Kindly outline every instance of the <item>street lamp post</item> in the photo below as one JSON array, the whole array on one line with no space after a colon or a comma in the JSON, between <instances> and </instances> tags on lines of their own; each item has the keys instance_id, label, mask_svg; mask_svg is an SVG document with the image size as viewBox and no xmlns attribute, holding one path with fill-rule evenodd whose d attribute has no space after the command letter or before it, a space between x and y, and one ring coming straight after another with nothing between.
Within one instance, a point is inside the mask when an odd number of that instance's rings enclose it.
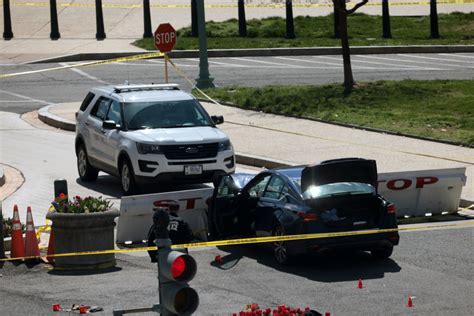
<instances>
[{"instance_id":1,"label":"street lamp post","mask_svg":"<svg viewBox=\"0 0 474 316\"><path fill-rule=\"evenodd\" d=\"M206 28L205 23L204 0L196 0L198 28L199 42L199 76L196 80L196 87L201 89L212 88L216 86L212 83L214 79L210 77L208 60L207 43Z\"/></svg>"}]
</instances>

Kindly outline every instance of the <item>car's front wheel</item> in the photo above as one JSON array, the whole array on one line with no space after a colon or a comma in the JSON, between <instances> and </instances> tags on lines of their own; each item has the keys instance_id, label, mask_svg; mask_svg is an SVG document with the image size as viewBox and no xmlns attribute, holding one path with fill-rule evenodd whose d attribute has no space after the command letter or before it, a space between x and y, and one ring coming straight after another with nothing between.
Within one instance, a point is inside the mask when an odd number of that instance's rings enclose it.
<instances>
[{"instance_id":1,"label":"car's front wheel","mask_svg":"<svg viewBox=\"0 0 474 316\"><path fill-rule=\"evenodd\" d=\"M287 243L283 241L275 241L273 244L273 255L278 264L285 266L291 263L291 258L288 252ZM276 237L285 235L285 231L283 227L282 226L278 226L273 229L272 234L272 235Z\"/></svg>"},{"instance_id":2,"label":"car's front wheel","mask_svg":"<svg viewBox=\"0 0 474 316\"><path fill-rule=\"evenodd\" d=\"M87 182L94 181L97 179L99 171L97 169L90 165L85 147L82 143L78 148L77 155L77 167L80 179Z\"/></svg>"},{"instance_id":3,"label":"car's front wheel","mask_svg":"<svg viewBox=\"0 0 474 316\"><path fill-rule=\"evenodd\" d=\"M136 183L134 174L132 166L129 160L127 159L123 159L120 165L120 176L121 180L122 188L124 195L130 195L134 194L138 191L138 187Z\"/></svg>"},{"instance_id":4,"label":"car's front wheel","mask_svg":"<svg viewBox=\"0 0 474 316\"><path fill-rule=\"evenodd\" d=\"M371 252L372 256L377 259L386 259L390 257L392 255L393 251L393 245L388 245L383 247L372 249Z\"/></svg>"}]
</instances>

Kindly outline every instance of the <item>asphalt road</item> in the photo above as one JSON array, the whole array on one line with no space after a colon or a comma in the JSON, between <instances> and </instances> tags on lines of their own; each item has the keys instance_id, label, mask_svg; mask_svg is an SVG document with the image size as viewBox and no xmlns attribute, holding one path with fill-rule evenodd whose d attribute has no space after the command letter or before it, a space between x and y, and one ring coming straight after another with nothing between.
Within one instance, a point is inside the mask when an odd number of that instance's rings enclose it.
<instances>
[{"instance_id":1,"label":"asphalt road","mask_svg":"<svg viewBox=\"0 0 474 316\"><path fill-rule=\"evenodd\" d=\"M122 84L127 80L131 83L164 83L164 66L162 60L147 60L55 71L24 75L10 78L0 78L0 111L22 113L39 108L45 104L76 101L82 100L90 87L105 84ZM215 78L215 84L219 86L260 86L272 84L278 85L342 83L343 79L342 60L340 56L294 56L290 57L214 58L209 59L211 77ZM355 81L419 79L427 80L438 79L474 79L474 54L464 53L462 54L432 54L352 55L352 63ZM193 84L199 72L199 59L175 59L176 65ZM57 67L67 63L58 64L0 65L0 73L13 73ZM184 90L190 90L192 85L170 67L169 81L179 83Z\"/></svg>"},{"instance_id":2,"label":"asphalt road","mask_svg":"<svg viewBox=\"0 0 474 316\"><path fill-rule=\"evenodd\" d=\"M384 261L375 261L365 252L302 257L291 267L285 269L275 265L270 254L253 247L210 248L190 252L198 264L198 273L190 285L199 292L200 304L197 315L230 315L245 308L246 304L257 303L262 307L275 307L282 304L303 308L308 305L320 312L330 311L332 315L473 315L474 275L472 271L472 229L451 229L422 232L405 232L401 234L401 244L395 250L391 259ZM43 265L30 267L8 263L0 271L0 303L3 315L51 315L52 305L58 303L65 308L75 304L97 305L104 308L106 314L110 315L113 309L147 307L158 301L157 292L156 266L150 263L147 256L117 255L118 264L116 269L101 273L95 272L80 275L50 271ZM213 261L218 254L223 257L225 265L216 265ZM413 296L414 308L405 307L409 296ZM357 289L358 278L363 280L364 289Z\"/></svg>"}]
</instances>

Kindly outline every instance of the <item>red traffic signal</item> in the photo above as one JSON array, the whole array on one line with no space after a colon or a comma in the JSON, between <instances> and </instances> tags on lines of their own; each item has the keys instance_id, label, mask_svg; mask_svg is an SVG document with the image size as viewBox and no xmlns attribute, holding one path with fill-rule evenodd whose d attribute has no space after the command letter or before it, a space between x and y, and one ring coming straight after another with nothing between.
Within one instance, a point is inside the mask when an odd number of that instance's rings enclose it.
<instances>
[{"instance_id":1,"label":"red traffic signal","mask_svg":"<svg viewBox=\"0 0 474 316\"><path fill-rule=\"evenodd\" d=\"M173 251L169 249L158 250L159 275L161 304L163 308L172 313L180 315L183 314L191 314L196 311L199 304L199 298L197 293L193 288L189 287L187 283L193 279L196 273L197 269L196 261L190 256L184 253L177 251Z\"/></svg>"}]
</instances>

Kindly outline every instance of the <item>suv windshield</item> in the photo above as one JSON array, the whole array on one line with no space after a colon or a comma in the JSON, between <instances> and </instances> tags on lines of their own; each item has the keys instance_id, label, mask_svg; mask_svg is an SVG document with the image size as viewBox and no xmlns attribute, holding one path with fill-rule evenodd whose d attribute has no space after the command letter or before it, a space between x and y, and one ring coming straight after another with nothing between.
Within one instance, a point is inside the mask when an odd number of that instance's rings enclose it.
<instances>
[{"instance_id":1,"label":"suv windshield","mask_svg":"<svg viewBox=\"0 0 474 316\"><path fill-rule=\"evenodd\" d=\"M203 126L214 126L205 111L196 100L181 100L179 101L168 101L136 102L129 102L125 103L123 108L124 112L124 117L125 123L130 130L162 128L188 127Z\"/></svg>"},{"instance_id":2,"label":"suv windshield","mask_svg":"<svg viewBox=\"0 0 474 316\"><path fill-rule=\"evenodd\" d=\"M371 194L375 194L375 188L371 185L366 183L350 182L340 182L338 183L332 183L319 186L310 186L303 194L303 199L312 199L321 198L339 195L348 195Z\"/></svg>"}]
</instances>

